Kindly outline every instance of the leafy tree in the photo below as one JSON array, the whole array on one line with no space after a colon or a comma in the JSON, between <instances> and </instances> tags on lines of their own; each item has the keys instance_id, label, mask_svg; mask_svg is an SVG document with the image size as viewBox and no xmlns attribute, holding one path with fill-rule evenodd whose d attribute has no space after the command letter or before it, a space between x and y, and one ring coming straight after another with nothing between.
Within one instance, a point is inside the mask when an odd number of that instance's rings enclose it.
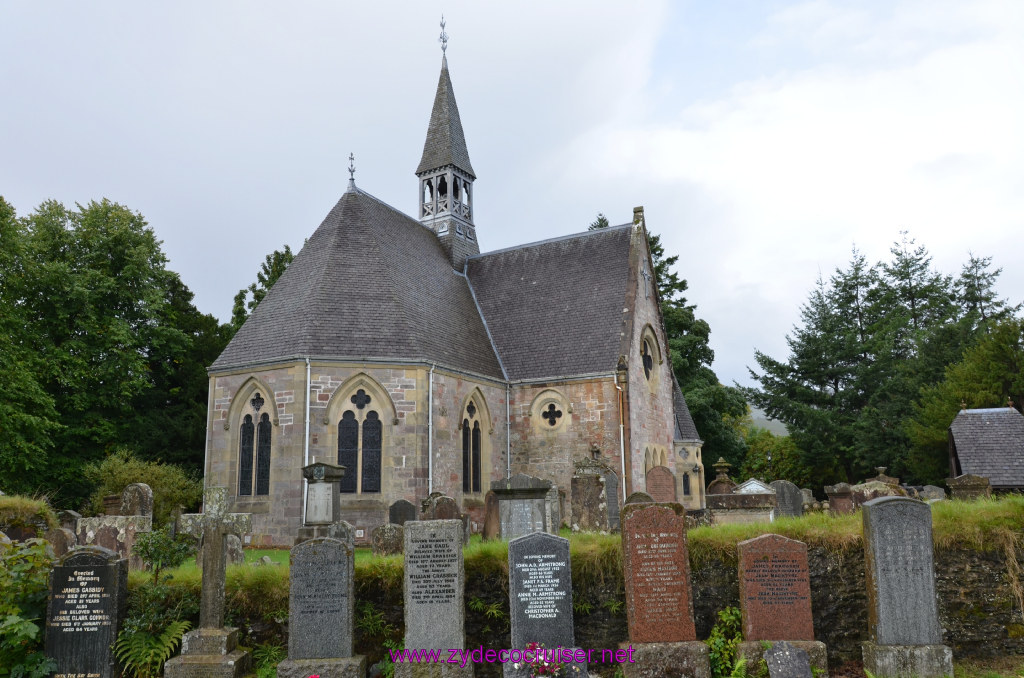
<instances>
[{"instance_id":1,"label":"leafy tree","mask_svg":"<svg viewBox=\"0 0 1024 678\"><path fill-rule=\"evenodd\" d=\"M26 277L23 265L27 243L24 225L17 220L14 208L0 196L0 371L3 375L0 385L0 477L4 478L4 490L10 493L33 493L37 488L33 480L46 466L53 443L52 436L61 429L53 399L40 382L39 376L44 366L42 359L31 341L31 312L24 302Z\"/></svg>"},{"instance_id":2,"label":"leafy tree","mask_svg":"<svg viewBox=\"0 0 1024 678\"><path fill-rule=\"evenodd\" d=\"M949 472L947 431L961 406L969 408L996 407L1004 406L1011 400L1019 411L1024 401L1024 320L1011 318L988 327L989 332L980 338L977 344L965 351L962 360L947 367L942 382L923 388L914 407L913 416L906 424L906 430L913 447L908 462L916 476L927 482L938 484Z\"/></svg>"},{"instance_id":3,"label":"leafy tree","mask_svg":"<svg viewBox=\"0 0 1024 678\"><path fill-rule=\"evenodd\" d=\"M287 268L295 257L286 243L283 250L275 250L266 256L257 275L257 281L239 291L235 296L232 315L232 326L237 331L256 307L263 299L269 290Z\"/></svg>"},{"instance_id":4,"label":"leafy tree","mask_svg":"<svg viewBox=\"0 0 1024 678\"><path fill-rule=\"evenodd\" d=\"M769 482L773 480L787 480L801 487L807 487L813 477L811 469L804 464L802 452L790 436L776 435L765 429L750 426L745 437L746 453L739 477L744 479L754 477L763 479Z\"/></svg>"},{"instance_id":5,"label":"leafy tree","mask_svg":"<svg viewBox=\"0 0 1024 678\"><path fill-rule=\"evenodd\" d=\"M153 517L154 525L158 527L168 524L171 520L175 510L181 507L189 508L198 506L202 495L203 484L197 475L190 476L179 466L141 459L127 449L121 448L114 451L101 462L94 462L84 467L81 472L95 487L91 499L92 512L102 513L103 498L108 495L121 493L126 486L132 483L147 483L153 491L154 512Z\"/></svg>"},{"instance_id":6,"label":"leafy tree","mask_svg":"<svg viewBox=\"0 0 1024 678\"><path fill-rule=\"evenodd\" d=\"M689 284L674 271L679 256L666 256L660 235L648 233L648 247L651 253L653 272L667 338L670 360L698 432L704 442L704 457L716 459L721 456L738 467L745 451L742 438L730 423L730 419L744 416L747 412L746 400L738 389L721 385L711 366L715 355L709 344L710 328L707 322L695 316L696 305L688 304L684 295ZM588 230L608 227L608 220L603 214L599 214Z\"/></svg>"}]
</instances>

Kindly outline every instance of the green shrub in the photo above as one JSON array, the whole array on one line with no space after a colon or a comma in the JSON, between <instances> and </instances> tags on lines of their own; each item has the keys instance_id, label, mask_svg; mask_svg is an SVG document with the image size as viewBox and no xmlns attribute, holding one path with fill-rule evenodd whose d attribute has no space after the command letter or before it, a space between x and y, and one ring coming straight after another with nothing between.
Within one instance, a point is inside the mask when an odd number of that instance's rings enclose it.
<instances>
[{"instance_id":1,"label":"green shrub","mask_svg":"<svg viewBox=\"0 0 1024 678\"><path fill-rule=\"evenodd\" d=\"M45 657L43 650L43 621L45 616L48 591L48 578L53 561L47 553L46 542L41 539L31 539L0 546L0 601L0 678L43 678L56 668L56 662Z\"/></svg>"},{"instance_id":2,"label":"green shrub","mask_svg":"<svg viewBox=\"0 0 1024 678\"><path fill-rule=\"evenodd\" d=\"M201 479L189 476L182 468L174 465L137 459L131 451L122 448L113 452L101 462L87 465L83 470L86 479L96 486L89 503L93 514L103 513L103 498L108 495L120 494L127 485L134 483L145 483L152 488L154 499L154 526L159 527L168 523L177 507L182 506L189 508L197 507L202 497L203 487Z\"/></svg>"},{"instance_id":3,"label":"green shrub","mask_svg":"<svg viewBox=\"0 0 1024 678\"><path fill-rule=\"evenodd\" d=\"M59 523L55 513L45 499L35 499L23 496L11 495L2 495L0 499L0 531L5 531L11 528L34 528L37 532L37 536L42 537L46 530L58 527Z\"/></svg>"},{"instance_id":4,"label":"green shrub","mask_svg":"<svg viewBox=\"0 0 1024 678\"><path fill-rule=\"evenodd\" d=\"M739 644L742 640L741 617L740 610L734 607L728 607L718 612L718 621L713 627L706 643L709 648L709 656L712 674L713 678L726 678L732 676L734 671L739 669L739 676L745 675L745 662L736 663L736 651Z\"/></svg>"}]
</instances>

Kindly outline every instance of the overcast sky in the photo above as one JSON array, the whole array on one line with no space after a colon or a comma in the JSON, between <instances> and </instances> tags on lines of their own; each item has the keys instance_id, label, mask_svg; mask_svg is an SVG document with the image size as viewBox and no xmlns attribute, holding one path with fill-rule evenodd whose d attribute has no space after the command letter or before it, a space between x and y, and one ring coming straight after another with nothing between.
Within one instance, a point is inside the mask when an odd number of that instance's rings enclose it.
<instances>
[{"instance_id":1,"label":"overcast sky","mask_svg":"<svg viewBox=\"0 0 1024 678\"><path fill-rule=\"evenodd\" d=\"M469 2L18 2L0 0L0 192L23 215L51 197L68 205L106 197L145 214L201 310L228 321L234 293L252 281L265 254L287 243L297 251L346 188L348 153L355 152L358 186L407 213L415 215L418 165L440 67L439 18L446 14L449 64L476 178L475 217L481 249L490 250L585 230L599 211L624 224L639 204L690 285L689 298L711 325L716 370L724 383L747 382L755 348L785 359L785 341L816 278L846 265L853 245L877 262L905 230L929 249L939 270L956 274L971 250L1004 269L998 291L1016 303L1024 294L1024 2L1007 1L750 2Z\"/></svg>"}]
</instances>

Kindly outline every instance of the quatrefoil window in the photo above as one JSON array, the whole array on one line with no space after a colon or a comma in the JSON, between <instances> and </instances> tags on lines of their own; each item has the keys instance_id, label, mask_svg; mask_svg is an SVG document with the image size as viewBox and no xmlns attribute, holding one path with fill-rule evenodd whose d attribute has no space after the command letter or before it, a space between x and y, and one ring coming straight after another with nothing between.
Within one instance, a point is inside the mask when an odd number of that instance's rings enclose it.
<instances>
[{"instance_id":1,"label":"quatrefoil window","mask_svg":"<svg viewBox=\"0 0 1024 678\"><path fill-rule=\"evenodd\" d=\"M258 413L266 401L264 399L258 391L251 400L250 403L254 410Z\"/></svg>"},{"instance_id":2,"label":"quatrefoil window","mask_svg":"<svg viewBox=\"0 0 1024 678\"><path fill-rule=\"evenodd\" d=\"M654 364L649 341L645 339L643 343L641 355L645 376L649 381L652 369Z\"/></svg>"},{"instance_id":3,"label":"quatrefoil window","mask_svg":"<svg viewBox=\"0 0 1024 678\"><path fill-rule=\"evenodd\" d=\"M547 410L543 411L541 416L546 420L549 425L553 427L557 424L557 420L562 417L562 411L556 408L555 404L548 404Z\"/></svg>"},{"instance_id":4,"label":"quatrefoil window","mask_svg":"<svg viewBox=\"0 0 1024 678\"><path fill-rule=\"evenodd\" d=\"M353 404L355 404L358 409L363 409L371 402L371 398L363 389L359 389L350 399Z\"/></svg>"},{"instance_id":5,"label":"quatrefoil window","mask_svg":"<svg viewBox=\"0 0 1024 678\"><path fill-rule=\"evenodd\" d=\"M468 414L470 417L474 417L477 410L473 402L471 401L468 405L466 409Z\"/></svg>"}]
</instances>

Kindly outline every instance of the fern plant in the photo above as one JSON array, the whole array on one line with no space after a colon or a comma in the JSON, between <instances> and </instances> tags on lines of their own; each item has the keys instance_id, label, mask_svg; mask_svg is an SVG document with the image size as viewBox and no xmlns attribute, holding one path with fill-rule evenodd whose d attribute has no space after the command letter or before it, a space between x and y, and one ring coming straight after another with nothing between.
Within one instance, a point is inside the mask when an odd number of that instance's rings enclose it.
<instances>
[{"instance_id":1,"label":"fern plant","mask_svg":"<svg viewBox=\"0 0 1024 678\"><path fill-rule=\"evenodd\" d=\"M115 648L116 656L123 666L126 674L136 678L157 678L160 674L164 662L171 657L185 633L192 626L188 621L180 620L169 623L160 633L151 633L141 630L131 632L126 630L119 633Z\"/></svg>"}]
</instances>

